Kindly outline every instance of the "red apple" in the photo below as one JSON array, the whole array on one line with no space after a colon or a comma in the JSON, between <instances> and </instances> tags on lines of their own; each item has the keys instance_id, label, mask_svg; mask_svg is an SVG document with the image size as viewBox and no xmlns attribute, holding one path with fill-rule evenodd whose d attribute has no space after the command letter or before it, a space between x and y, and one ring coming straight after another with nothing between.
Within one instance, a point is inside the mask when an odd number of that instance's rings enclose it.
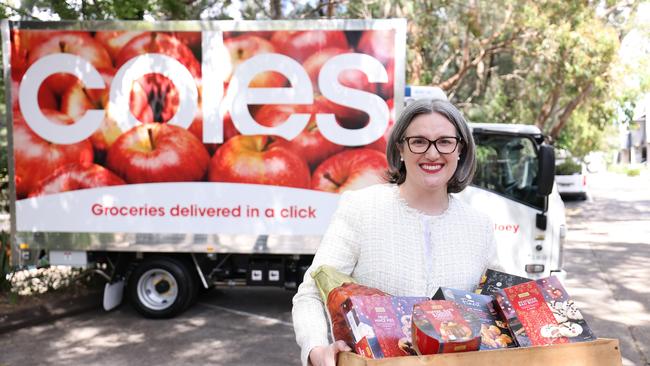
<instances>
[{"instance_id":1,"label":"red apple","mask_svg":"<svg viewBox=\"0 0 650 366\"><path fill-rule=\"evenodd\" d=\"M82 57L93 65L97 70L111 68L113 65L110 56L104 47L87 33L61 33L50 36L42 42L29 51L27 61L28 67L44 56L59 53L68 53ZM65 73L58 73L46 79L45 82L50 89L57 95L61 95L72 85L78 80L75 76Z\"/></svg>"},{"instance_id":2,"label":"red apple","mask_svg":"<svg viewBox=\"0 0 650 366\"><path fill-rule=\"evenodd\" d=\"M110 146L112 145L122 132L116 121L112 116L108 108L109 88L112 80L115 73L114 69L99 70L105 83L105 89L88 89L79 81L71 86L61 97L61 111L76 120L80 119L89 109L105 109L105 114L99 129L91 135L90 140L93 146L100 156L103 156Z\"/></svg>"},{"instance_id":3,"label":"red apple","mask_svg":"<svg viewBox=\"0 0 650 366\"><path fill-rule=\"evenodd\" d=\"M235 128L229 113L227 112L223 118L223 140L224 142L235 136L240 134L236 128ZM202 112L199 110L196 117L190 126L188 130L201 141L203 140L203 125ZM209 143L203 143L206 149L212 156L221 144Z\"/></svg>"},{"instance_id":4,"label":"red apple","mask_svg":"<svg viewBox=\"0 0 650 366\"><path fill-rule=\"evenodd\" d=\"M333 156L323 162L315 171L312 177L312 189L336 193L340 193L347 190L353 190L384 182L384 176L388 168L385 155L370 149L360 148L362 149L353 149L344 151Z\"/></svg>"},{"instance_id":5,"label":"red apple","mask_svg":"<svg viewBox=\"0 0 650 366\"><path fill-rule=\"evenodd\" d=\"M29 194L30 197L53 194L63 192L83 189L126 184L122 179L107 169L97 164L82 165L75 163L63 166L41 181L38 188Z\"/></svg>"},{"instance_id":6,"label":"red apple","mask_svg":"<svg viewBox=\"0 0 650 366\"><path fill-rule=\"evenodd\" d=\"M138 120L145 123L152 122L167 122L175 115L179 105L180 99L178 91L170 79L160 74L151 73L145 75L134 82L130 97L130 107L133 114Z\"/></svg>"},{"instance_id":7,"label":"red apple","mask_svg":"<svg viewBox=\"0 0 650 366\"><path fill-rule=\"evenodd\" d=\"M152 53L159 53L173 58L177 60L186 67L199 84L201 76L201 66L192 52L187 46L177 39L166 33L156 32L147 32L132 39L125 45L115 58L115 65L118 69L125 63L132 58L143 54Z\"/></svg>"},{"instance_id":8,"label":"red apple","mask_svg":"<svg viewBox=\"0 0 650 366\"><path fill-rule=\"evenodd\" d=\"M42 179L48 176L61 166L69 163L90 164L93 160L93 152L91 143L87 140L72 144L54 144L42 138L30 129L19 113L14 118L13 140L14 144L16 194L18 199L24 198L37 188ZM72 119L66 115L57 111L44 109L43 112L48 119L55 123L66 125L74 123Z\"/></svg>"},{"instance_id":9,"label":"red apple","mask_svg":"<svg viewBox=\"0 0 650 366\"><path fill-rule=\"evenodd\" d=\"M271 41L278 51L295 59L300 62L304 61L309 57L325 49L329 48L348 49L349 45L344 32L337 30L311 30L309 31L276 31L272 36Z\"/></svg>"},{"instance_id":10,"label":"red apple","mask_svg":"<svg viewBox=\"0 0 650 366\"><path fill-rule=\"evenodd\" d=\"M201 181L205 176L210 157L202 144L196 137L186 130L180 127L168 124L154 123L147 123L135 127L121 135L109 149L106 162L107 167L124 179L128 183L173 182Z\"/></svg>"},{"instance_id":11,"label":"red apple","mask_svg":"<svg viewBox=\"0 0 650 366\"><path fill-rule=\"evenodd\" d=\"M79 35L85 32L71 31L34 30L30 29L12 29L10 33L11 45L11 71L12 79L17 81L21 80L27 66L27 61L29 53L38 45L42 43L49 38L59 34L74 34Z\"/></svg>"},{"instance_id":12,"label":"red apple","mask_svg":"<svg viewBox=\"0 0 650 366\"><path fill-rule=\"evenodd\" d=\"M320 93L318 86L318 79L322 66L333 57L342 54L355 52L347 49L328 48L311 56L304 61L303 66L310 78L316 92ZM354 69L342 71L338 76L338 81L343 85L355 89L364 90L375 94L376 89L375 84L369 82L366 74L360 70Z\"/></svg>"},{"instance_id":13,"label":"red apple","mask_svg":"<svg viewBox=\"0 0 650 366\"><path fill-rule=\"evenodd\" d=\"M230 52L232 68L230 73L225 76L225 83L229 84L231 77L239 65L252 57L260 54L277 52L274 46L266 39L253 35L248 34L233 38L225 39L224 44ZM268 88L285 86L287 82L286 78L277 72L264 72L255 76L250 82L249 87L266 87Z\"/></svg>"},{"instance_id":14,"label":"red apple","mask_svg":"<svg viewBox=\"0 0 650 366\"><path fill-rule=\"evenodd\" d=\"M281 124L286 121L290 114L301 113L311 113L312 115L306 127L300 134L290 141L292 149L296 151L298 155L304 157L308 165L313 169L325 159L345 149L343 145L338 145L326 139L320 132L317 125L314 112L318 109L312 105L275 105L269 104L262 107L255 116L256 121L264 126L273 127ZM317 98L316 105L319 103Z\"/></svg>"},{"instance_id":15,"label":"red apple","mask_svg":"<svg viewBox=\"0 0 650 366\"><path fill-rule=\"evenodd\" d=\"M58 110L58 102L56 97L52 91L44 83L40 87L37 94L39 108L44 109L49 109ZM12 106L12 109L15 110L20 108L19 99L19 82L11 79Z\"/></svg>"},{"instance_id":16,"label":"red apple","mask_svg":"<svg viewBox=\"0 0 650 366\"><path fill-rule=\"evenodd\" d=\"M192 50L192 51L199 61L201 59L202 43L202 33L195 31L179 31L172 34L176 38Z\"/></svg>"},{"instance_id":17,"label":"red apple","mask_svg":"<svg viewBox=\"0 0 650 366\"><path fill-rule=\"evenodd\" d=\"M395 34L395 30L367 30L363 32L358 44L357 50L362 53L368 54L376 58L385 65L388 65L394 58Z\"/></svg>"},{"instance_id":18,"label":"red apple","mask_svg":"<svg viewBox=\"0 0 650 366\"><path fill-rule=\"evenodd\" d=\"M115 59L124 46L134 38L144 33L145 32L139 31L97 31L94 36L97 41L104 46L114 61Z\"/></svg>"},{"instance_id":19,"label":"red apple","mask_svg":"<svg viewBox=\"0 0 650 366\"><path fill-rule=\"evenodd\" d=\"M273 136L259 135L250 136L238 135L225 142L216 152L210 163L209 174L209 181L273 185L301 188L310 188L310 176L309 169L304 159L296 154L289 145L287 141L281 138Z\"/></svg>"}]
</instances>

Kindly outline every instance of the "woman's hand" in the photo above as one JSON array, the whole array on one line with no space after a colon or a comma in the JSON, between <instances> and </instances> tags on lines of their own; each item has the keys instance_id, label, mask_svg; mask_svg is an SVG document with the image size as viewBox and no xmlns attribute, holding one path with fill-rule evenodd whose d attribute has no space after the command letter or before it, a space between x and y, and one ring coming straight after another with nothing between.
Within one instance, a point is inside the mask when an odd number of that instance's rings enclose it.
<instances>
[{"instance_id":1,"label":"woman's hand","mask_svg":"<svg viewBox=\"0 0 650 366\"><path fill-rule=\"evenodd\" d=\"M309 356L309 360L313 366L336 366L336 357L339 352L346 351L351 351L351 349L343 340L339 340L327 346L321 346L315 347L310 351Z\"/></svg>"}]
</instances>

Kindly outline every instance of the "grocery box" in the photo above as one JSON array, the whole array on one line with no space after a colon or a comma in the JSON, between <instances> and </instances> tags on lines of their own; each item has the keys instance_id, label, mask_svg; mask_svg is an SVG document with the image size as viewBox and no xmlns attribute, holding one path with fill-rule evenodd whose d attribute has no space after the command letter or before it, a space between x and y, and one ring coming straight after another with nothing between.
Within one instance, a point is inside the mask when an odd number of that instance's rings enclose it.
<instances>
[{"instance_id":1,"label":"grocery box","mask_svg":"<svg viewBox=\"0 0 650 366\"><path fill-rule=\"evenodd\" d=\"M474 351L479 349L481 325L477 317L465 318L463 310L454 302L443 300L430 300L414 305L412 319L412 337L413 345L418 355L427 355L431 354Z\"/></svg>"},{"instance_id":2,"label":"grocery box","mask_svg":"<svg viewBox=\"0 0 650 366\"><path fill-rule=\"evenodd\" d=\"M486 350L513 347L517 346L503 318L496 311L493 296L482 295L467 291L456 289L440 287L433 297L434 300L445 300L454 302L466 311L466 316L476 317L481 324L481 329L480 331L481 339L480 350Z\"/></svg>"},{"instance_id":3,"label":"grocery box","mask_svg":"<svg viewBox=\"0 0 650 366\"><path fill-rule=\"evenodd\" d=\"M517 285L500 290L495 296L498 310L506 320L511 332L515 337L518 345L522 347L534 345L569 343L588 341L596 339L581 314L560 283L555 276L545 278Z\"/></svg>"},{"instance_id":4,"label":"grocery box","mask_svg":"<svg viewBox=\"0 0 650 366\"><path fill-rule=\"evenodd\" d=\"M512 348L496 350L431 355L427 356L407 356L380 360L368 359L350 352L339 353L337 365L342 366L465 366L488 365L511 366L553 366L557 365L568 366L621 366L622 362L618 339L598 339L593 341L586 342L521 348Z\"/></svg>"},{"instance_id":5,"label":"grocery box","mask_svg":"<svg viewBox=\"0 0 650 366\"><path fill-rule=\"evenodd\" d=\"M428 299L424 297L361 296L351 295L341 306L342 312L354 340L353 347L357 353L370 358L396 357L414 354L411 339L411 314L414 304Z\"/></svg>"},{"instance_id":6,"label":"grocery box","mask_svg":"<svg viewBox=\"0 0 650 366\"><path fill-rule=\"evenodd\" d=\"M487 269L483 275L474 293L485 295L493 295L501 289L527 282L532 281L531 279L510 274L491 269Z\"/></svg>"}]
</instances>

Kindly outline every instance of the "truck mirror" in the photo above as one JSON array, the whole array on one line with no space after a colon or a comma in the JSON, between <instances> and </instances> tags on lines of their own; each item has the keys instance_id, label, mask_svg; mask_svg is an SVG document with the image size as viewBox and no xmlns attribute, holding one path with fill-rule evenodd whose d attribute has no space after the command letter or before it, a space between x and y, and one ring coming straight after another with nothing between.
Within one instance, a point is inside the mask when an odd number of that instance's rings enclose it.
<instances>
[{"instance_id":1,"label":"truck mirror","mask_svg":"<svg viewBox=\"0 0 650 366\"><path fill-rule=\"evenodd\" d=\"M538 190L538 194L542 196L548 196L552 191L554 182L555 170L555 162L554 147L544 144L540 146L539 155L539 169Z\"/></svg>"}]
</instances>

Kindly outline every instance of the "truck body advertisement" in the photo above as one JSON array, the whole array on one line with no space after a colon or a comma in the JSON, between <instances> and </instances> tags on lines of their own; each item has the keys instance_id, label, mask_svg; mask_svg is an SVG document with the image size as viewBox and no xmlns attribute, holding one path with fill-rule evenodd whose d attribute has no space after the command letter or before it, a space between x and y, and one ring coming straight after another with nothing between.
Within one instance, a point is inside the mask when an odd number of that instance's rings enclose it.
<instances>
[{"instance_id":1,"label":"truck body advertisement","mask_svg":"<svg viewBox=\"0 0 650 366\"><path fill-rule=\"evenodd\" d=\"M337 205L338 193L381 182L387 168L385 149L388 132L395 119L395 106L401 106L404 88L405 22L400 20L381 21L237 22L176 22L153 24L122 22L100 30L100 23L89 28L74 27L72 23L3 23L7 80L11 80L10 160L15 198L15 230L19 232L172 233L274 235L322 235Z\"/></svg>"}]
</instances>

